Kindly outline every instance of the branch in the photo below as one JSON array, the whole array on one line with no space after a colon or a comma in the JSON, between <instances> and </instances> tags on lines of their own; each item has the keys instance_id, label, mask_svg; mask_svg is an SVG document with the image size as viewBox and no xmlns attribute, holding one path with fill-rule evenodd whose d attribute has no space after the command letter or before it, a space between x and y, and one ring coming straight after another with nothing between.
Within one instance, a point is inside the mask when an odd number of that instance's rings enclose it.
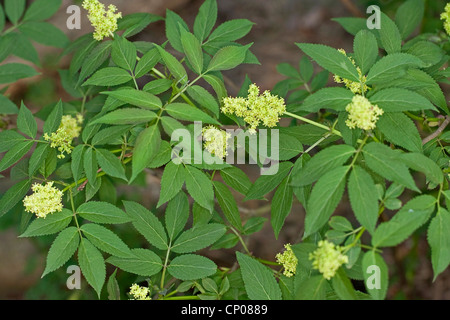
<instances>
[{"instance_id":1,"label":"branch","mask_svg":"<svg viewBox=\"0 0 450 320\"><path fill-rule=\"evenodd\" d=\"M442 133L449 124L450 122L450 117L446 115L445 120L434 133L424 139L423 138L422 144L424 145L429 142L431 141Z\"/></svg>"}]
</instances>

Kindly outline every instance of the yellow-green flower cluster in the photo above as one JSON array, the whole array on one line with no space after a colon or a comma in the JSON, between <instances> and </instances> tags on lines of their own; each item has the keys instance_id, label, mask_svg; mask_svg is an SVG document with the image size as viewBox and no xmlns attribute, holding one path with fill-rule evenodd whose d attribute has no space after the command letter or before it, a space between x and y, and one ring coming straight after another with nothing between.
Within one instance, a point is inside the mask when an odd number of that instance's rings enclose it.
<instances>
[{"instance_id":1,"label":"yellow-green flower cluster","mask_svg":"<svg viewBox=\"0 0 450 320\"><path fill-rule=\"evenodd\" d=\"M122 18L122 12L116 13L117 7L113 5L108 5L108 11L105 10L105 5L101 3L97 0L84 0L83 4L83 8L89 11L88 17L93 27L95 28L94 37L95 40L100 41L104 39L105 37L112 36L114 31L116 31L118 28L117 20Z\"/></svg>"},{"instance_id":2,"label":"yellow-green flower cluster","mask_svg":"<svg viewBox=\"0 0 450 320\"><path fill-rule=\"evenodd\" d=\"M347 126L352 129L357 128L355 127L365 130L370 130L376 128L376 123L381 115L385 112L376 105L372 105L368 99L360 95L355 95L353 98L351 103L347 105L346 110L349 114L346 123Z\"/></svg>"},{"instance_id":3,"label":"yellow-green flower cluster","mask_svg":"<svg viewBox=\"0 0 450 320\"><path fill-rule=\"evenodd\" d=\"M446 4L445 11L441 14L440 19L444 21L444 28L449 36L450 34L450 2Z\"/></svg>"},{"instance_id":4,"label":"yellow-green flower cluster","mask_svg":"<svg viewBox=\"0 0 450 320\"><path fill-rule=\"evenodd\" d=\"M271 94L270 91L265 91L261 96L259 87L254 84L250 85L247 98L231 98L233 97L224 98L223 103L222 112L226 114L233 114L244 119L244 121L250 125L250 132L255 133L257 128L261 123L267 127L275 127L279 121L280 116L286 112L285 100L277 96Z\"/></svg>"},{"instance_id":5,"label":"yellow-green flower cluster","mask_svg":"<svg viewBox=\"0 0 450 320\"><path fill-rule=\"evenodd\" d=\"M43 218L45 219L48 214L52 214L56 212L61 212L63 208L62 202L63 192L53 186L53 182L49 182L45 185L35 184L32 187L33 194L24 198L23 203L24 203L25 211L33 213L39 218Z\"/></svg>"},{"instance_id":6,"label":"yellow-green flower cluster","mask_svg":"<svg viewBox=\"0 0 450 320\"><path fill-rule=\"evenodd\" d=\"M211 125L207 127L202 130L202 134L204 142L204 147L208 152L217 157L223 159L228 155L227 149L228 145L228 141L231 137L231 134L226 132L225 130L221 130Z\"/></svg>"},{"instance_id":7,"label":"yellow-green flower cluster","mask_svg":"<svg viewBox=\"0 0 450 320\"><path fill-rule=\"evenodd\" d=\"M278 263L283 265L284 269L283 274L287 277L291 277L296 274L297 264L298 264L298 260L293 251L290 244L285 244L285 250L283 253L279 253L276 255L276 259Z\"/></svg>"},{"instance_id":8,"label":"yellow-green flower cluster","mask_svg":"<svg viewBox=\"0 0 450 320\"><path fill-rule=\"evenodd\" d=\"M361 69L358 67L356 67L359 76L360 82L356 82L346 79L342 78L337 75L334 75L334 79L336 83L344 83L346 87L354 93L356 94L360 94L364 93L370 89L365 83L366 83L366 81L367 77L363 75ZM355 61L352 58L348 57L348 58L352 63L355 67L356 65ZM347 56L345 50L341 49L337 50L346 56Z\"/></svg>"},{"instance_id":9,"label":"yellow-green flower cluster","mask_svg":"<svg viewBox=\"0 0 450 320\"><path fill-rule=\"evenodd\" d=\"M60 153L57 158L64 159L65 157L64 153L71 154L72 150L72 141L80 135L82 129L81 125L84 119L79 113L75 118L69 115L63 116L61 122L60 126L56 132L50 134L44 134L44 139L51 142L50 146L53 148L57 148Z\"/></svg>"},{"instance_id":10,"label":"yellow-green flower cluster","mask_svg":"<svg viewBox=\"0 0 450 320\"><path fill-rule=\"evenodd\" d=\"M323 241L319 241L317 249L309 255L309 259L314 261L312 263L314 269L316 269L322 274L325 279L330 280L335 274L341 265L348 263L348 257L343 254L343 248L339 246L336 246L332 243L325 240Z\"/></svg>"},{"instance_id":11,"label":"yellow-green flower cluster","mask_svg":"<svg viewBox=\"0 0 450 320\"><path fill-rule=\"evenodd\" d=\"M130 288L129 294L135 298L131 300L151 300L151 298L149 295L150 292L148 288L146 287L142 287L136 284L133 284Z\"/></svg>"}]
</instances>

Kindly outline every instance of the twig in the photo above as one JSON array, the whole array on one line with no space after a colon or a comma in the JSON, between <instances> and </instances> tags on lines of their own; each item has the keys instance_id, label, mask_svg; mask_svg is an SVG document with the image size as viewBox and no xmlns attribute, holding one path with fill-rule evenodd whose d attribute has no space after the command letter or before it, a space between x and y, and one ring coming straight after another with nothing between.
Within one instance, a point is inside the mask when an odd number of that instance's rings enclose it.
<instances>
[{"instance_id":1,"label":"twig","mask_svg":"<svg viewBox=\"0 0 450 320\"><path fill-rule=\"evenodd\" d=\"M422 144L424 145L429 142L431 141L442 133L449 124L450 122L450 117L446 115L445 120L434 133L427 137L423 139Z\"/></svg>"},{"instance_id":2,"label":"twig","mask_svg":"<svg viewBox=\"0 0 450 320\"><path fill-rule=\"evenodd\" d=\"M341 0L342 3L354 16L359 17L365 17L364 13L356 6L355 6L351 0Z\"/></svg>"}]
</instances>

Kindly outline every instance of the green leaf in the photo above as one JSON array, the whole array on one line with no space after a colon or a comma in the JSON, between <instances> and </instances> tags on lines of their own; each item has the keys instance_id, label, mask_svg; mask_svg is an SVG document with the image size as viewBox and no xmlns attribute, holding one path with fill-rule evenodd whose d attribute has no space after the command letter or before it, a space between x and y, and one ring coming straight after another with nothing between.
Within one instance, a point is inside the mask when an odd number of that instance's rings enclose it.
<instances>
[{"instance_id":1,"label":"green leaf","mask_svg":"<svg viewBox=\"0 0 450 320\"><path fill-rule=\"evenodd\" d=\"M424 12L425 8L423 0L410 0L404 2L397 10L395 18L396 25L397 25L402 37L402 39L406 39L419 25L421 23L424 16Z\"/></svg>"},{"instance_id":2,"label":"green leaf","mask_svg":"<svg viewBox=\"0 0 450 320\"><path fill-rule=\"evenodd\" d=\"M157 49L153 48L143 56L142 57L138 63L135 70L135 74L136 78L139 78L143 76L152 70L160 60L161 58Z\"/></svg>"},{"instance_id":3,"label":"green leaf","mask_svg":"<svg viewBox=\"0 0 450 320\"><path fill-rule=\"evenodd\" d=\"M179 81L184 84L188 81L188 77L185 69L181 63L172 55L159 46L155 45L164 63L169 70L172 75Z\"/></svg>"},{"instance_id":4,"label":"green leaf","mask_svg":"<svg viewBox=\"0 0 450 320\"><path fill-rule=\"evenodd\" d=\"M45 270L44 271L42 277L58 269L68 261L73 255L77 249L80 241L80 238L77 227L69 227L58 234L58 235L51 246L48 253Z\"/></svg>"},{"instance_id":5,"label":"green leaf","mask_svg":"<svg viewBox=\"0 0 450 320\"><path fill-rule=\"evenodd\" d=\"M167 79L158 79L152 81L148 83L144 86L143 91L149 92L150 93L156 95L163 93L167 91L171 88L173 83L171 80Z\"/></svg>"},{"instance_id":6,"label":"green leaf","mask_svg":"<svg viewBox=\"0 0 450 320\"><path fill-rule=\"evenodd\" d=\"M195 20L194 25L194 33L197 38L202 42L208 37L216 23L218 14L217 1L215 0L206 0L202 5L199 10L199 12Z\"/></svg>"},{"instance_id":7,"label":"green leaf","mask_svg":"<svg viewBox=\"0 0 450 320\"><path fill-rule=\"evenodd\" d=\"M246 19L234 19L236 20L231 20L223 23L216 28L209 37L205 44L205 45L215 43L222 43L231 42L242 38L247 35L250 31L254 23Z\"/></svg>"},{"instance_id":8,"label":"green leaf","mask_svg":"<svg viewBox=\"0 0 450 320\"><path fill-rule=\"evenodd\" d=\"M106 41L101 43L93 49L91 53L86 57L82 63L82 67L80 75L77 86L96 71L110 56L112 44L112 41ZM130 75L130 80L132 79Z\"/></svg>"},{"instance_id":9,"label":"green leaf","mask_svg":"<svg viewBox=\"0 0 450 320\"><path fill-rule=\"evenodd\" d=\"M422 141L419 133L417 128L415 124L410 118L403 114L404 113L398 112L400 113L386 113L377 121L377 126L384 135L387 140L393 143L398 146L402 147L412 152L422 152Z\"/></svg>"},{"instance_id":10,"label":"green leaf","mask_svg":"<svg viewBox=\"0 0 450 320\"><path fill-rule=\"evenodd\" d=\"M381 12L380 22L383 27L378 30L380 37L381 43L388 54L400 53L402 44L402 38L398 28L394 22L385 14Z\"/></svg>"},{"instance_id":11,"label":"green leaf","mask_svg":"<svg viewBox=\"0 0 450 320\"><path fill-rule=\"evenodd\" d=\"M98 202L90 201L79 206L76 211L81 217L85 219L96 223L105 224L121 224L125 223L130 222L130 218L121 210L115 206L109 203L103 202Z\"/></svg>"},{"instance_id":12,"label":"green leaf","mask_svg":"<svg viewBox=\"0 0 450 320\"><path fill-rule=\"evenodd\" d=\"M277 187L289 173L293 165L291 162L283 162L279 164L279 168L277 173L273 175L264 175L259 177L251 187L246 196L245 201L259 199Z\"/></svg>"},{"instance_id":13,"label":"green leaf","mask_svg":"<svg viewBox=\"0 0 450 320\"><path fill-rule=\"evenodd\" d=\"M388 267L385 262L383 258L377 253L373 251L370 251L364 254L362 262L362 272L364 276L364 282L367 290L374 300L384 300L386 296L389 284L389 276ZM368 284L370 284L372 288L369 288ZM378 282L379 288L376 287Z\"/></svg>"},{"instance_id":14,"label":"green leaf","mask_svg":"<svg viewBox=\"0 0 450 320\"><path fill-rule=\"evenodd\" d=\"M284 224L286 218L291 211L293 202L293 188L290 186L289 181L290 176L286 177L278 188L272 200L271 207L271 223L275 233L275 237L278 239L279 234Z\"/></svg>"},{"instance_id":15,"label":"green leaf","mask_svg":"<svg viewBox=\"0 0 450 320\"><path fill-rule=\"evenodd\" d=\"M419 94L412 91L406 89L396 88L389 88L376 92L370 99L371 103L378 106L386 112L394 112L413 111L426 110L430 109L432 110L436 110L434 106L430 102L430 101Z\"/></svg>"},{"instance_id":16,"label":"green leaf","mask_svg":"<svg viewBox=\"0 0 450 320\"><path fill-rule=\"evenodd\" d=\"M207 72L229 70L234 68L243 63L245 59L249 47L247 46L237 47L239 46L229 46L221 49L217 52L211 60L207 68Z\"/></svg>"},{"instance_id":17,"label":"green leaf","mask_svg":"<svg viewBox=\"0 0 450 320\"><path fill-rule=\"evenodd\" d=\"M409 54L411 54L421 59L426 67L430 67L439 63L442 59L445 53L439 46L429 41L419 41L405 51Z\"/></svg>"},{"instance_id":18,"label":"green leaf","mask_svg":"<svg viewBox=\"0 0 450 320\"><path fill-rule=\"evenodd\" d=\"M36 0L29 6L26 12L23 21L41 21L46 20L53 16L58 10L62 4L62 0Z\"/></svg>"},{"instance_id":19,"label":"green leaf","mask_svg":"<svg viewBox=\"0 0 450 320\"><path fill-rule=\"evenodd\" d=\"M250 180L244 172L240 169L236 167L230 167L224 169L220 171L220 175L226 184L235 190L244 195L246 195L250 189L252 185Z\"/></svg>"},{"instance_id":20,"label":"green leaf","mask_svg":"<svg viewBox=\"0 0 450 320\"><path fill-rule=\"evenodd\" d=\"M341 300L358 300L358 298L355 290L351 282L345 273L342 269L339 269L336 273L334 277L332 279L332 284L333 288L338 296Z\"/></svg>"},{"instance_id":21,"label":"green leaf","mask_svg":"<svg viewBox=\"0 0 450 320\"><path fill-rule=\"evenodd\" d=\"M91 122L90 125L99 124L121 125L146 123L151 121L157 118L156 113L148 110L133 108L125 108L113 111Z\"/></svg>"},{"instance_id":22,"label":"green leaf","mask_svg":"<svg viewBox=\"0 0 450 320\"><path fill-rule=\"evenodd\" d=\"M152 125L141 132L136 140L135 147L133 152L132 165L132 169L133 173L130 181L133 181L149 164L158 151L161 143L161 136L157 125Z\"/></svg>"},{"instance_id":23,"label":"green leaf","mask_svg":"<svg viewBox=\"0 0 450 320\"><path fill-rule=\"evenodd\" d=\"M31 62L36 65L40 65L39 57L38 53L36 49L28 38L22 34L18 33L11 33L9 37L13 38L14 43L14 47L12 49L12 54L23 59ZM6 38L8 37L3 37Z\"/></svg>"},{"instance_id":24,"label":"green leaf","mask_svg":"<svg viewBox=\"0 0 450 320\"><path fill-rule=\"evenodd\" d=\"M436 216L431 221L428 230L428 242L431 248L431 258L433 269L434 275L434 279L447 268L450 263L450 235L448 231L450 227L450 214L446 209L440 208Z\"/></svg>"},{"instance_id":25,"label":"green leaf","mask_svg":"<svg viewBox=\"0 0 450 320\"><path fill-rule=\"evenodd\" d=\"M188 27L184 20L176 13L170 10L166 10L166 36L173 48L179 52L183 52L183 48L180 31L182 29L186 31L190 31Z\"/></svg>"},{"instance_id":26,"label":"green leaf","mask_svg":"<svg viewBox=\"0 0 450 320\"><path fill-rule=\"evenodd\" d=\"M186 187L188 192L192 197L199 205L212 212L214 205L214 196L213 185L211 181L204 172L198 169L191 166L186 166L186 177L185 175L186 183Z\"/></svg>"},{"instance_id":27,"label":"green leaf","mask_svg":"<svg viewBox=\"0 0 450 320\"><path fill-rule=\"evenodd\" d=\"M80 265L81 270L88 283L92 286L97 293L98 297L100 298L101 291L105 281L106 277L106 269L105 262L101 253L86 239L82 239L80 245L78 253L78 261Z\"/></svg>"},{"instance_id":28,"label":"green leaf","mask_svg":"<svg viewBox=\"0 0 450 320\"><path fill-rule=\"evenodd\" d=\"M214 184L215 194L218 202L226 218L230 223L233 226L239 230L242 230L242 223L240 213L236 201L233 196L230 190L222 183L218 181L214 181L213 184Z\"/></svg>"},{"instance_id":29,"label":"green leaf","mask_svg":"<svg viewBox=\"0 0 450 320\"><path fill-rule=\"evenodd\" d=\"M26 141L26 138L15 131L10 130L0 131L0 153L2 153L6 151L8 151L18 143Z\"/></svg>"},{"instance_id":30,"label":"green leaf","mask_svg":"<svg viewBox=\"0 0 450 320\"><path fill-rule=\"evenodd\" d=\"M18 80L35 76L39 74L31 67L27 65L19 63L7 63L9 64L4 64L0 66L0 84L6 84L15 82Z\"/></svg>"},{"instance_id":31,"label":"green leaf","mask_svg":"<svg viewBox=\"0 0 450 320\"><path fill-rule=\"evenodd\" d=\"M328 172L343 165L356 151L352 146L346 145L337 145L326 148L317 154L298 171L294 173L292 185L297 187L310 185L311 184Z\"/></svg>"},{"instance_id":32,"label":"green leaf","mask_svg":"<svg viewBox=\"0 0 450 320\"><path fill-rule=\"evenodd\" d=\"M186 171L183 165L179 163L179 165L175 164L171 161L166 165L161 181L161 187L160 198L157 207L159 207L166 202L171 200L178 194L182 187L185 181L186 175Z\"/></svg>"},{"instance_id":33,"label":"green leaf","mask_svg":"<svg viewBox=\"0 0 450 320\"><path fill-rule=\"evenodd\" d=\"M19 110L15 104L3 95L0 95L0 113L3 114L7 115L14 114L18 114L19 112Z\"/></svg>"},{"instance_id":34,"label":"green leaf","mask_svg":"<svg viewBox=\"0 0 450 320\"><path fill-rule=\"evenodd\" d=\"M223 236L226 232L226 227L222 224L208 224L206 225L197 226L182 233L175 242L172 247L172 251L178 253L188 253L197 251L205 248L213 244Z\"/></svg>"},{"instance_id":35,"label":"green leaf","mask_svg":"<svg viewBox=\"0 0 450 320\"><path fill-rule=\"evenodd\" d=\"M267 218L261 217L252 217L248 219L244 226L243 230L243 234L246 235L250 235L254 233L259 232L263 227L267 220Z\"/></svg>"},{"instance_id":36,"label":"green leaf","mask_svg":"<svg viewBox=\"0 0 450 320\"><path fill-rule=\"evenodd\" d=\"M107 284L108 300L120 300L120 289L117 279L116 281L116 277L117 269L116 269L113 274L109 277Z\"/></svg>"},{"instance_id":37,"label":"green leaf","mask_svg":"<svg viewBox=\"0 0 450 320\"><path fill-rule=\"evenodd\" d=\"M25 141L17 144L8 151L0 161L0 172L4 171L13 165L25 156L30 150L34 144L34 142L32 141Z\"/></svg>"},{"instance_id":38,"label":"green leaf","mask_svg":"<svg viewBox=\"0 0 450 320\"><path fill-rule=\"evenodd\" d=\"M378 57L378 46L376 37L370 31L366 30L361 30L355 37L353 46L355 59L357 64L361 69L362 74L366 74L370 69L376 61Z\"/></svg>"},{"instance_id":39,"label":"green leaf","mask_svg":"<svg viewBox=\"0 0 450 320\"><path fill-rule=\"evenodd\" d=\"M130 126L113 126L102 130L95 134L92 140L92 145L105 145L110 144L114 145L118 144L122 141L123 135L129 131L130 131Z\"/></svg>"},{"instance_id":40,"label":"green leaf","mask_svg":"<svg viewBox=\"0 0 450 320\"><path fill-rule=\"evenodd\" d=\"M67 209L63 209L62 212L55 213L47 216L45 219L39 218L35 219L29 226L24 233L19 236L21 237L34 237L48 235L57 233L66 228L73 219L73 212Z\"/></svg>"},{"instance_id":41,"label":"green leaf","mask_svg":"<svg viewBox=\"0 0 450 320\"><path fill-rule=\"evenodd\" d=\"M324 225L325 225L331 216L342 198L345 188L346 176L349 170L349 167L338 167L323 175L318 181L313 188L307 206L305 221L305 229L303 238L305 238L316 232Z\"/></svg>"},{"instance_id":42,"label":"green leaf","mask_svg":"<svg viewBox=\"0 0 450 320\"><path fill-rule=\"evenodd\" d=\"M106 261L111 264L118 268L130 273L145 277L149 277L154 275L158 273L162 268L162 262L160 258L153 252L149 250L145 249L132 249L131 251L133 256L124 258L120 257L110 256Z\"/></svg>"},{"instance_id":43,"label":"green leaf","mask_svg":"<svg viewBox=\"0 0 450 320\"><path fill-rule=\"evenodd\" d=\"M187 89L188 94L197 102L202 106L214 113L214 115L218 118L220 114L219 106L216 100L207 90L200 86L192 86Z\"/></svg>"},{"instance_id":44,"label":"green leaf","mask_svg":"<svg viewBox=\"0 0 450 320\"><path fill-rule=\"evenodd\" d=\"M393 53L395 54L390 54L382 58L377 62L374 65L370 70L368 74L366 83L370 85L384 83L401 77L405 74L408 67L419 67L423 66L423 62L418 58L412 55L405 53Z\"/></svg>"},{"instance_id":45,"label":"green leaf","mask_svg":"<svg viewBox=\"0 0 450 320\"><path fill-rule=\"evenodd\" d=\"M332 87L328 88L324 88L308 96L304 101L301 108L302 111L315 112L319 111L321 109L330 109L338 111L345 111L346 106L352 101L354 94L350 91L346 89L338 87Z\"/></svg>"},{"instance_id":46,"label":"green leaf","mask_svg":"<svg viewBox=\"0 0 450 320\"><path fill-rule=\"evenodd\" d=\"M31 180L25 180L18 183L13 186L7 190L0 200L0 217L1 217L14 207L18 203L20 202L31 188Z\"/></svg>"},{"instance_id":47,"label":"green leaf","mask_svg":"<svg viewBox=\"0 0 450 320\"><path fill-rule=\"evenodd\" d=\"M375 247L383 247L396 246L402 242L421 226L428 221L429 218L435 207L436 199L429 195L423 195L417 197L405 204L401 210L390 220L379 225L373 235L372 244Z\"/></svg>"},{"instance_id":48,"label":"green leaf","mask_svg":"<svg viewBox=\"0 0 450 320\"><path fill-rule=\"evenodd\" d=\"M49 154L50 146L49 144L39 144L31 155L29 163L29 176L32 177L41 166L44 162L48 155Z\"/></svg>"},{"instance_id":49,"label":"green leaf","mask_svg":"<svg viewBox=\"0 0 450 320\"><path fill-rule=\"evenodd\" d=\"M85 173L88 180L91 185L94 186L97 177L98 167L96 152L93 148L87 148L87 149L84 154L84 157L83 161Z\"/></svg>"},{"instance_id":50,"label":"green leaf","mask_svg":"<svg viewBox=\"0 0 450 320\"><path fill-rule=\"evenodd\" d=\"M297 43L296 45L315 61L323 68L343 78L358 82L359 82L359 76L355 66L352 63L346 56L335 49L324 45L316 44L303 44Z\"/></svg>"},{"instance_id":51,"label":"green leaf","mask_svg":"<svg viewBox=\"0 0 450 320\"><path fill-rule=\"evenodd\" d=\"M239 252L235 252L241 269L242 277L245 284L245 289L249 298L252 300L281 300L282 298L279 286L271 270L259 262L252 258Z\"/></svg>"},{"instance_id":52,"label":"green leaf","mask_svg":"<svg viewBox=\"0 0 450 320\"><path fill-rule=\"evenodd\" d=\"M92 224L86 224L81 227L81 230L90 242L99 249L105 252L114 256L126 258L132 256L132 254L128 246L113 232L109 230L102 226L96 224L90 223Z\"/></svg>"},{"instance_id":53,"label":"green leaf","mask_svg":"<svg viewBox=\"0 0 450 320\"><path fill-rule=\"evenodd\" d=\"M165 223L167 232L170 240L173 241L183 229L188 221L189 215L189 203L188 198L184 192L180 191L169 203L166 209L165 216Z\"/></svg>"},{"instance_id":54,"label":"green leaf","mask_svg":"<svg viewBox=\"0 0 450 320\"><path fill-rule=\"evenodd\" d=\"M125 170L121 162L114 154L107 150L103 149L97 149L96 152L98 163L101 168L107 175L121 179L127 181L127 178L125 174Z\"/></svg>"},{"instance_id":55,"label":"green leaf","mask_svg":"<svg viewBox=\"0 0 450 320\"><path fill-rule=\"evenodd\" d=\"M59 48L65 48L69 41L65 33L55 26L49 23L45 22L30 21L24 23L19 26L19 30L25 35L32 40L44 45Z\"/></svg>"},{"instance_id":56,"label":"green leaf","mask_svg":"<svg viewBox=\"0 0 450 320\"><path fill-rule=\"evenodd\" d=\"M167 250L168 248L167 235L162 224L154 214L136 202L124 201L124 205L128 215L132 219L132 223L136 230L144 236L149 243L162 250Z\"/></svg>"},{"instance_id":57,"label":"green leaf","mask_svg":"<svg viewBox=\"0 0 450 320\"><path fill-rule=\"evenodd\" d=\"M19 112L17 120L17 126L19 130L20 131L30 137L34 139L36 138L37 132L37 124L32 113L22 102Z\"/></svg>"},{"instance_id":58,"label":"green leaf","mask_svg":"<svg viewBox=\"0 0 450 320\"><path fill-rule=\"evenodd\" d=\"M346 232L352 231L353 229L352 225L345 217L339 216L334 216L330 219L329 223L330 227L337 231Z\"/></svg>"},{"instance_id":59,"label":"green leaf","mask_svg":"<svg viewBox=\"0 0 450 320\"><path fill-rule=\"evenodd\" d=\"M359 223L367 229L371 233L373 233L378 219L378 200L376 187L371 175L359 166L354 166L348 182L348 190L351 206L356 217Z\"/></svg>"},{"instance_id":60,"label":"green leaf","mask_svg":"<svg viewBox=\"0 0 450 320\"><path fill-rule=\"evenodd\" d=\"M194 71L198 74L201 74L203 70L203 53L200 41L191 33L180 27L182 46L183 50L186 54L188 60L192 66Z\"/></svg>"},{"instance_id":61,"label":"green leaf","mask_svg":"<svg viewBox=\"0 0 450 320\"><path fill-rule=\"evenodd\" d=\"M77 145L72 152L71 156L72 160L71 165L72 174L74 178L75 182L79 183L78 182L81 178L83 172L84 166L83 167L84 151L84 146L82 145Z\"/></svg>"},{"instance_id":62,"label":"green leaf","mask_svg":"<svg viewBox=\"0 0 450 320\"><path fill-rule=\"evenodd\" d=\"M60 126L63 114L63 105L61 100L60 100L53 109L52 111L47 118L44 124L43 128L43 132L49 134L49 135L52 133L57 131L57 130Z\"/></svg>"},{"instance_id":63,"label":"green leaf","mask_svg":"<svg viewBox=\"0 0 450 320\"><path fill-rule=\"evenodd\" d=\"M92 85L99 86L108 86L106 87L112 86L121 85L133 79L129 72L123 69L115 67L108 67L102 69L98 71L89 79L82 86Z\"/></svg>"},{"instance_id":64,"label":"green leaf","mask_svg":"<svg viewBox=\"0 0 450 320\"><path fill-rule=\"evenodd\" d=\"M214 90L220 102L224 99L223 98L227 97L227 90L223 81L219 78L213 75L209 74L203 76L203 79L211 85L211 86Z\"/></svg>"},{"instance_id":65,"label":"green leaf","mask_svg":"<svg viewBox=\"0 0 450 320\"><path fill-rule=\"evenodd\" d=\"M25 10L26 1L24 0L5 0L4 4L5 8L6 15L7 15L9 19L13 24L17 24L17 23L23 14Z\"/></svg>"},{"instance_id":66,"label":"green leaf","mask_svg":"<svg viewBox=\"0 0 450 320\"><path fill-rule=\"evenodd\" d=\"M165 110L168 114L174 118L179 120L190 121L194 122L195 121L201 121L208 124L213 124L220 125L220 123L202 111L196 108L184 103L173 103L168 105Z\"/></svg>"},{"instance_id":67,"label":"green leaf","mask_svg":"<svg viewBox=\"0 0 450 320\"><path fill-rule=\"evenodd\" d=\"M326 296L326 286L327 282L325 278L321 275L317 275L309 278L300 282L295 297L296 300L325 300Z\"/></svg>"},{"instance_id":68,"label":"green leaf","mask_svg":"<svg viewBox=\"0 0 450 320\"><path fill-rule=\"evenodd\" d=\"M156 110L161 109L162 103L160 99L154 95L150 93L144 91L140 91L132 88L124 88L114 91L101 92L104 94L112 97L118 100L134 106L137 106L145 109Z\"/></svg>"},{"instance_id":69,"label":"green leaf","mask_svg":"<svg viewBox=\"0 0 450 320\"><path fill-rule=\"evenodd\" d=\"M414 170L419 172L423 172L426 176L428 180L436 184L440 184L443 182L444 178L442 171L438 165L432 160L424 155L420 153L405 153L400 155L399 154L399 159L404 163L410 168Z\"/></svg>"},{"instance_id":70,"label":"green leaf","mask_svg":"<svg viewBox=\"0 0 450 320\"><path fill-rule=\"evenodd\" d=\"M133 72L136 65L137 50L134 44L122 37L116 36L113 41L112 48L111 57L113 61L117 66L129 71Z\"/></svg>"},{"instance_id":71,"label":"green leaf","mask_svg":"<svg viewBox=\"0 0 450 320\"><path fill-rule=\"evenodd\" d=\"M420 192L407 168L397 157L398 154L387 146L380 143L373 142L365 146L363 151L367 166L378 174L387 179L398 183L416 192Z\"/></svg>"},{"instance_id":72,"label":"green leaf","mask_svg":"<svg viewBox=\"0 0 450 320\"><path fill-rule=\"evenodd\" d=\"M188 254L179 256L172 260L167 270L171 275L177 279L185 281L201 279L208 277L212 275L217 271L217 267L215 263L209 259L202 256L192 254Z\"/></svg>"}]
</instances>

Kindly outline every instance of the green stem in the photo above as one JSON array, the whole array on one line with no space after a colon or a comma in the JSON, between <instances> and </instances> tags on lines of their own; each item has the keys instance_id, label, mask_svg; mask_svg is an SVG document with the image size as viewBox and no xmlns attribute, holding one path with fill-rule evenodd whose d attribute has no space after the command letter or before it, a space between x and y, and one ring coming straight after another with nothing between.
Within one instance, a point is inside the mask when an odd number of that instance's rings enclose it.
<instances>
[{"instance_id":1,"label":"green stem","mask_svg":"<svg viewBox=\"0 0 450 320\"><path fill-rule=\"evenodd\" d=\"M236 229L231 226L229 227L232 232L236 234L239 240L247 254L251 256L251 254L249 250L242 237Z\"/></svg>"},{"instance_id":2,"label":"green stem","mask_svg":"<svg viewBox=\"0 0 450 320\"><path fill-rule=\"evenodd\" d=\"M180 296L176 297L172 297L165 299L162 300L199 300L201 299L197 296Z\"/></svg>"},{"instance_id":3,"label":"green stem","mask_svg":"<svg viewBox=\"0 0 450 320\"><path fill-rule=\"evenodd\" d=\"M304 117L299 116L295 114L289 112L285 112L285 116L286 115L291 117L302 121L315 126L322 129L326 130L340 137L342 137L342 133L339 131L322 124L319 123Z\"/></svg>"}]
</instances>

